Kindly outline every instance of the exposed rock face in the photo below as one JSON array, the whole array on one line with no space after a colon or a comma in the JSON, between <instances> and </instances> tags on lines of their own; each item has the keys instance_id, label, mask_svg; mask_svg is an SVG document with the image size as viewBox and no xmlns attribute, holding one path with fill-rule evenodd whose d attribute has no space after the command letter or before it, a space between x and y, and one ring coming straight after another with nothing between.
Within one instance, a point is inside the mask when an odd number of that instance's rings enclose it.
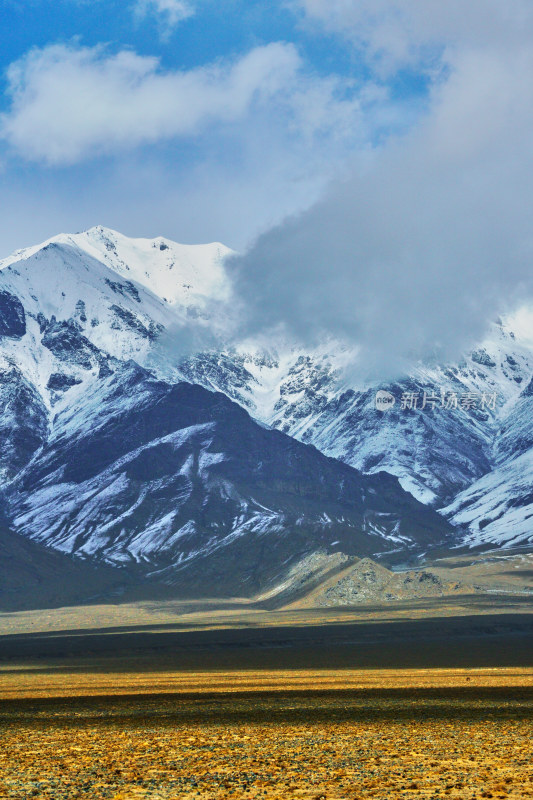
<instances>
[{"instance_id":1,"label":"exposed rock face","mask_svg":"<svg viewBox=\"0 0 533 800\"><path fill-rule=\"evenodd\" d=\"M82 334L78 325L73 319L57 322L54 316L46 328L42 340L42 344L55 355L57 359L68 364L74 364L86 369L91 369L100 359L100 351Z\"/></svg>"},{"instance_id":2,"label":"exposed rock face","mask_svg":"<svg viewBox=\"0 0 533 800\"><path fill-rule=\"evenodd\" d=\"M11 480L26 464L47 439L48 433L48 412L40 395L14 365L4 367L0 374L0 478L3 482Z\"/></svg>"},{"instance_id":3,"label":"exposed rock face","mask_svg":"<svg viewBox=\"0 0 533 800\"><path fill-rule=\"evenodd\" d=\"M162 325L157 325L151 322L147 325L143 323L141 319L135 314L129 310L115 304L110 307L117 318L114 325L119 328L121 323L143 337L152 341L156 339L158 335L163 329Z\"/></svg>"},{"instance_id":4,"label":"exposed rock face","mask_svg":"<svg viewBox=\"0 0 533 800\"><path fill-rule=\"evenodd\" d=\"M18 297L5 290L0 290L0 337L8 337L19 338L25 335L26 331L26 323L24 307Z\"/></svg>"},{"instance_id":5,"label":"exposed rock face","mask_svg":"<svg viewBox=\"0 0 533 800\"><path fill-rule=\"evenodd\" d=\"M78 378L60 373L52 373L47 384L47 388L56 391L65 391L81 382Z\"/></svg>"}]
</instances>

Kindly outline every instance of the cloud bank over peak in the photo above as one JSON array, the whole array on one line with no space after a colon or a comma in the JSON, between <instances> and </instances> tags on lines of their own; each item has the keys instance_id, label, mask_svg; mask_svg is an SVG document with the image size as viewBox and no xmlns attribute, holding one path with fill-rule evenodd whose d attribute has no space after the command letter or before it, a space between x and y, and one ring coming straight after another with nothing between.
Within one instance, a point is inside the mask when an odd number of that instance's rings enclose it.
<instances>
[{"instance_id":1,"label":"cloud bank over peak","mask_svg":"<svg viewBox=\"0 0 533 800\"><path fill-rule=\"evenodd\" d=\"M363 168L352 170L345 180L335 182L317 204L262 235L245 255L231 264L250 311L246 333L284 326L304 340L315 340L332 334L360 345L365 368L385 373L400 370L408 359L455 358L484 334L489 323L527 298L533 299L533 239L531 235L533 164L533 86L529 78L533 69L533 44L518 37L508 46L509 29L503 29L498 40L493 21L483 43L466 46L458 35L440 44L454 50L446 75L433 83L427 117L403 137L390 138ZM331 6L308 0L308 10L318 16L346 13L353 21L370 4L333 2ZM402 4L408 10L425 8L429 13L434 4ZM434 27L417 13L412 19L432 32ZM395 11L399 4L380 2L376 5ZM425 30L414 41L427 41ZM522 3L510 3L517 12Z\"/></svg>"}]
</instances>

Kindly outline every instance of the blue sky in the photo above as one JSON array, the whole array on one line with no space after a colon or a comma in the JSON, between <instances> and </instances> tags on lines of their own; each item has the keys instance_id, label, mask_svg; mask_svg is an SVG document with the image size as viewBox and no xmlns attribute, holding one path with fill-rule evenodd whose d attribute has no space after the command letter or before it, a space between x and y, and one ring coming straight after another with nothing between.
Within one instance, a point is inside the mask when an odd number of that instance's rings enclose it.
<instances>
[{"instance_id":1,"label":"blue sky","mask_svg":"<svg viewBox=\"0 0 533 800\"><path fill-rule=\"evenodd\" d=\"M0 190L4 212L0 224L0 255L65 230L79 230L100 223L132 235L164 235L185 241L222 240L241 250L261 231L315 202L330 180L342 175L383 141L410 128L425 110L432 81L426 70L407 63L381 74L364 48L309 15L299 2L224 0L134 0L130 2L5 0L1 17ZM138 81L138 98L132 85L139 70L151 73ZM152 84L160 99L158 107L147 99ZM180 77L196 79L196 86L180 88ZM211 113L208 93L220 99ZM190 114L195 117L182 126L178 118ZM119 56L130 61L122 66L113 61ZM123 100L122 120L116 110ZM147 130L151 114L154 130Z\"/></svg>"},{"instance_id":2,"label":"blue sky","mask_svg":"<svg viewBox=\"0 0 533 800\"><path fill-rule=\"evenodd\" d=\"M136 10L135 2L123 2L60 0L53 2L42 0L6 0L2 12L2 49L0 55L3 70L33 47L44 47L52 43L67 42L77 37L85 46L93 46L104 42L115 48L130 47L140 54L159 57L165 68L188 69L240 54L259 45L280 41L296 42L311 68L322 74L337 72L360 77L368 76L368 70L362 59L356 58L347 43L317 26L306 25L303 15L296 8L282 2L235 0L201 0L194 5L194 14L172 27L168 25L168 16L151 7L141 16Z\"/></svg>"},{"instance_id":3,"label":"blue sky","mask_svg":"<svg viewBox=\"0 0 533 800\"><path fill-rule=\"evenodd\" d=\"M273 8L271 3L213 2L206 0L196 6L195 13L178 24L170 31L164 13L158 14L155 9L141 17L136 15L134 3L96 1L92 3L71 0L20 2L8 0L7 6L3 11L4 38L2 52L3 68L33 47L43 47L51 43L67 41L79 36L83 44L90 46L105 42L117 47L128 46L145 55L158 55L165 66L185 69L241 52L258 44L281 39L291 40L295 34L295 16L281 6Z\"/></svg>"}]
</instances>

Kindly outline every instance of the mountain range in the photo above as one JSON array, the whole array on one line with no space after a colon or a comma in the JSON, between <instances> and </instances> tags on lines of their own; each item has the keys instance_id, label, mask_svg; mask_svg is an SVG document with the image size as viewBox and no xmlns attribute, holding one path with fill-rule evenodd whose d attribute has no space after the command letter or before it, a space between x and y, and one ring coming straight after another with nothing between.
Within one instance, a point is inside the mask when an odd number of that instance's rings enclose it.
<instances>
[{"instance_id":1,"label":"mountain range","mask_svg":"<svg viewBox=\"0 0 533 800\"><path fill-rule=\"evenodd\" d=\"M533 345L506 320L494 324L487 339L455 364L418 364L407 374L389 382L357 381L352 348L330 340L312 351L280 335L267 342L235 341L239 302L226 261L232 252L220 243L184 246L165 239L131 239L99 226L80 234L59 236L0 260L0 473L4 526L2 545L9 561L9 540L22 560L22 543L46 550L46 558L67 558L72 569L108 570L112 582L118 574L172 585L184 593L252 593L276 583L299 560L318 550L368 557L390 552L419 553L437 546L527 546L533 536ZM376 391L385 390L396 400L389 411L376 409Z\"/></svg>"}]
</instances>

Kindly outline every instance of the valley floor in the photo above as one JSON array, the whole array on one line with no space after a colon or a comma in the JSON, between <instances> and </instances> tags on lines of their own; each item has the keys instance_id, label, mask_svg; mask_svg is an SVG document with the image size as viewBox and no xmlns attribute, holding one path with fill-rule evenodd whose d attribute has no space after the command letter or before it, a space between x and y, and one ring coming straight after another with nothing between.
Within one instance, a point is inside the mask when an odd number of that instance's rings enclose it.
<instances>
[{"instance_id":1,"label":"valley floor","mask_svg":"<svg viewBox=\"0 0 533 800\"><path fill-rule=\"evenodd\" d=\"M446 584L449 570L465 585L485 587L486 591L378 602L366 595L366 601L348 608L317 605L337 578L328 577L325 592L313 587L284 607L270 610L256 600L179 600L138 601L0 614L0 798L12 800L108 800L230 800L252 799L359 800L518 798L533 797L533 600L530 556L485 556L473 560L465 555L430 567ZM364 572L388 582L392 579L365 563Z\"/></svg>"},{"instance_id":2,"label":"valley floor","mask_svg":"<svg viewBox=\"0 0 533 800\"><path fill-rule=\"evenodd\" d=\"M0 772L0 797L21 800L28 798L135 800L253 798L304 798L310 800L425 798L523 798L533 796L533 769L531 762L533 695L533 669L378 670L317 672L313 671L184 674L176 675L123 674L110 683L108 674L62 673L60 687L43 664L40 682L21 669L2 677Z\"/></svg>"}]
</instances>

